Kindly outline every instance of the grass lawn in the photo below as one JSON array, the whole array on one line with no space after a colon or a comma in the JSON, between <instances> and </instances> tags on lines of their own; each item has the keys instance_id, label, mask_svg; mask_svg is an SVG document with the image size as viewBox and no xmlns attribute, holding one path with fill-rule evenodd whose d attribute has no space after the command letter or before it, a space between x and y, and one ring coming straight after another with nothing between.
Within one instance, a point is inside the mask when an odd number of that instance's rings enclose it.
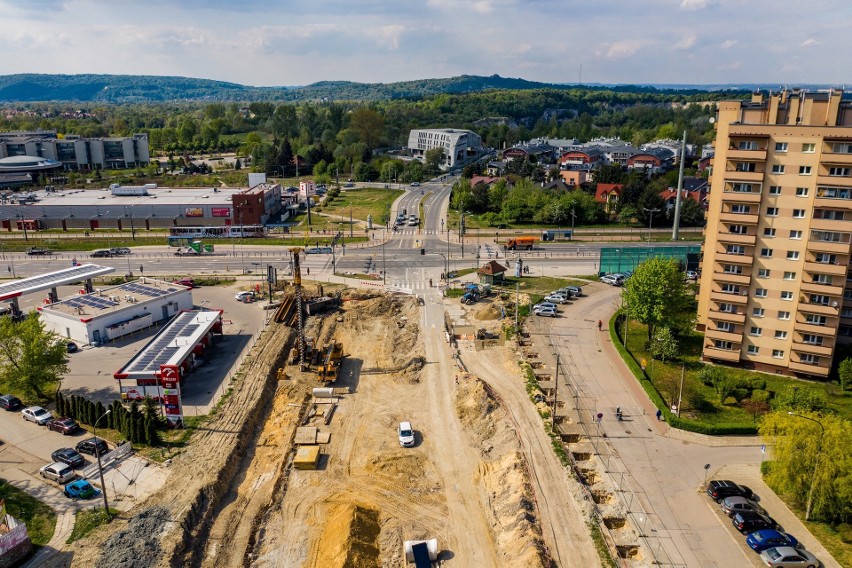
<instances>
[{"instance_id":1,"label":"grass lawn","mask_svg":"<svg viewBox=\"0 0 852 568\"><path fill-rule=\"evenodd\" d=\"M109 521L102 507L95 507L90 510L82 510L77 512L75 516L75 523L71 534L66 542L70 544L77 540L82 538L98 526L108 523ZM110 513L113 517L118 514L118 510L110 508Z\"/></svg>"},{"instance_id":2,"label":"grass lawn","mask_svg":"<svg viewBox=\"0 0 852 568\"><path fill-rule=\"evenodd\" d=\"M505 276L504 283L493 286L494 289L514 293L516 288L516 283L520 283L519 290L522 293L537 295L545 295L562 287L572 285L579 286L583 286L589 283L583 281L571 279L551 277L528 277L516 278L513 276Z\"/></svg>"},{"instance_id":3,"label":"grass lawn","mask_svg":"<svg viewBox=\"0 0 852 568\"><path fill-rule=\"evenodd\" d=\"M682 363L685 369L683 398L681 416L711 424L737 424L756 427L758 417L729 397L723 405L719 400L716 391L700 382L697 377L699 371L704 365L700 360L704 336L696 331L682 339L680 344L681 358L677 361L665 363L652 359L645 347L647 340L647 327L632 319L628 325L628 350L638 362L646 361L646 373L668 406L677 401ZM812 390L824 393L828 408L847 419L852 418L852 391L841 392L838 386L828 383L809 381L778 375L722 366L727 376L737 379L765 381L765 390L773 394L783 392L792 387L798 388L798 392Z\"/></svg>"},{"instance_id":4,"label":"grass lawn","mask_svg":"<svg viewBox=\"0 0 852 568\"><path fill-rule=\"evenodd\" d=\"M16 488L4 480L0 478L0 499L5 501L7 512L17 519L26 523L30 539L35 546L43 546L49 542L54 532L57 517L50 507L24 492Z\"/></svg>"},{"instance_id":5,"label":"grass lawn","mask_svg":"<svg viewBox=\"0 0 852 568\"><path fill-rule=\"evenodd\" d=\"M322 212L330 215L343 217L347 223L351 212L352 218L366 221L369 215L372 215L374 226L383 226L389 221L391 205L404 191L391 189L371 188L347 189L341 191L340 195L330 203L322 206Z\"/></svg>"}]
</instances>

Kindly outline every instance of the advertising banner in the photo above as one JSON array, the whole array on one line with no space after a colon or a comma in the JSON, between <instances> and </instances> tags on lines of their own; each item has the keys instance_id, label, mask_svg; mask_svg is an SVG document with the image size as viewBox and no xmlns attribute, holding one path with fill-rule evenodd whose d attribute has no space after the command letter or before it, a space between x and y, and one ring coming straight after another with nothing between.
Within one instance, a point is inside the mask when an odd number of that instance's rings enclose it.
<instances>
[{"instance_id":1,"label":"advertising banner","mask_svg":"<svg viewBox=\"0 0 852 568\"><path fill-rule=\"evenodd\" d=\"M177 428L182 426L182 409L180 383L180 371L178 366L174 365L161 365L160 370L160 376L164 394L163 399L165 416L171 427Z\"/></svg>"},{"instance_id":2,"label":"advertising banner","mask_svg":"<svg viewBox=\"0 0 852 568\"><path fill-rule=\"evenodd\" d=\"M211 209L211 213L212 217L231 217L231 213L230 208L224 207L226 208L219 208L215 207Z\"/></svg>"},{"instance_id":3,"label":"advertising banner","mask_svg":"<svg viewBox=\"0 0 852 568\"><path fill-rule=\"evenodd\" d=\"M186 207L185 210L185 217L203 217L203 209L194 207Z\"/></svg>"}]
</instances>

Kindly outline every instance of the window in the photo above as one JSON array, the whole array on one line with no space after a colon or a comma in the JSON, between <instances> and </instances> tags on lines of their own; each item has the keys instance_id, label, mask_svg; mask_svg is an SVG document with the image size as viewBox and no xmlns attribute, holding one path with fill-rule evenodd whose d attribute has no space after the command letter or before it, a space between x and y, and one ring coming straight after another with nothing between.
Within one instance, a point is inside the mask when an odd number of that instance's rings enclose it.
<instances>
[{"instance_id":1,"label":"window","mask_svg":"<svg viewBox=\"0 0 852 568\"><path fill-rule=\"evenodd\" d=\"M838 329L838 335L846 337L848 337L852 336L852 327L843 325L841 325Z\"/></svg>"},{"instance_id":2,"label":"window","mask_svg":"<svg viewBox=\"0 0 852 568\"><path fill-rule=\"evenodd\" d=\"M715 340L715 345L716 349L727 350L732 350L733 345L731 341Z\"/></svg>"},{"instance_id":3,"label":"window","mask_svg":"<svg viewBox=\"0 0 852 568\"><path fill-rule=\"evenodd\" d=\"M771 170L773 174L784 174L785 168L785 166L780 164L776 164L772 166L772 170Z\"/></svg>"},{"instance_id":4,"label":"window","mask_svg":"<svg viewBox=\"0 0 852 568\"><path fill-rule=\"evenodd\" d=\"M827 322L827 317L822 315L810 314L806 314L805 319L806 323L812 325L825 326Z\"/></svg>"},{"instance_id":5,"label":"window","mask_svg":"<svg viewBox=\"0 0 852 568\"><path fill-rule=\"evenodd\" d=\"M750 328L749 334L753 336L760 336L762 333L762 329L759 327L754 326Z\"/></svg>"},{"instance_id":6,"label":"window","mask_svg":"<svg viewBox=\"0 0 852 568\"><path fill-rule=\"evenodd\" d=\"M754 172L756 164L753 162L737 162L736 165L735 170L739 172Z\"/></svg>"},{"instance_id":7,"label":"window","mask_svg":"<svg viewBox=\"0 0 852 568\"><path fill-rule=\"evenodd\" d=\"M780 296L782 300L789 301L793 300L793 292L791 291L782 291Z\"/></svg>"},{"instance_id":8,"label":"window","mask_svg":"<svg viewBox=\"0 0 852 568\"><path fill-rule=\"evenodd\" d=\"M769 194L772 195L780 195L781 193L781 186L770 186L769 189Z\"/></svg>"},{"instance_id":9,"label":"window","mask_svg":"<svg viewBox=\"0 0 852 568\"><path fill-rule=\"evenodd\" d=\"M808 196L809 190L809 188L805 187L797 187L796 190L796 194L794 194L798 197L804 197Z\"/></svg>"},{"instance_id":10,"label":"window","mask_svg":"<svg viewBox=\"0 0 852 568\"><path fill-rule=\"evenodd\" d=\"M729 228L729 232L735 234L747 234L748 230L746 226L742 225L738 225L734 224L736 225L730 225Z\"/></svg>"},{"instance_id":11,"label":"window","mask_svg":"<svg viewBox=\"0 0 852 568\"><path fill-rule=\"evenodd\" d=\"M745 246L741 245L727 245L726 250L726 254L737 255L745 255Z\"/></svg>"},{"instance_id":12,"label":"window","mask_svg":"<svg viewBox=\"0 0 852 568\"><path fill-rule=\"evenodd\" d=\"M846 167L829 167L829 176L840 177L849 177L851 172L850 168Z\"/></svg>"},{"instance_id":13,"label":"window","mask_svg":"<svg viewBox=\"0 0 852 568\"><path fill-rule=\"evenodd\" d=\"M734 331L734 327L733 323L729 322L717 322L716 325L716 329L720 331L727 332L732 332Z\"/></svg>"},{"instance_id":14,"label":"window","mask_svg":"<svg viewBox=\"0 0 852 568\"><path fill-rule=\"evenodd\" d=\"M736 305L728 303L719 303L719 311L721 312L734 314L738 313Z\"/></svg>"},{"instance_id":15,"label":"window","mask_svg":"<svg viewBox=\"0 0 852 568\"><path fill-rule=\"evenodd\" d=\"M790 320L790 312L788 311L779 311L778 314L778 319L781 320Z\"/></svg>"},{"instance_id":16,"label":"window","mask_svg":"<svg viewBox=\"0 0 852 568\"><path fill-rule=\"evenodd\" d=\"M818 190L817 197L836 199L850 199L852 196L852 194L848 188L826 187L819 187Z\"/></svg>"},{"instance_id":17,"label":"window","mask_svg":"<svg viewBox=\"0 0 852 568\"><path fill-rule=\"evenodd\" d=\"M755 317L764 317L765 313L765 312L764 308L759 308L755 307L752 311L752 315Z\"/></svg>"},{"instance_id":18,"label":"window","mask_svg":"<svg viewBox=\"0 0 852 568\"><path fill-rule=\"evenodd\" d=\"M723 272L729 274L742 274L744 268L740 265L732 265L724 264L723 267Z\"/></svg>"},{"instance_id":19,"label":"window","mask_svg":"<svg viewBox=\"0 0 852 568\"><path fill-rule=\"evenodd\" d=\"M831 285L833 281L833 276L826 274L813 274L813 282L820 284Z\"/></svg>"},{"instance_id":20,"label":"window","mask_svg":"<svg viewBox=\"0 0 852 568\"><path fill-rule=\"evenodd\" d=\"M804 209L794 209L793 212L793 218L805 218L806 214L806 210Z\"/></svg>"},{"instance_id":21,"label":"window","mask_svg":"<svg viewBox=\"0 0 852 568\"><path fill-rule=\"evenodd\" d=\"M800 230L791 230L789 236L790 239L796 240L800 240L802 237L802 231Z\"/></svg>"},{"instance_id":22,"label":"window","mask_svg":"<svg viewBox=\"0 0 852 568\"><path fill-rule=\"evenodd\" d=\"M835 254L821 253L817 253L815 258L817 263L833 264L837 264L837 259Z\"/></svg>"},{"instance_id":23,"label":"window","mask_svg":"<svg viewBox=\"0 0 852 568\"><path fill-rule=\"evenodd\" d=\"M777 217L779 212L779 208L777 207L768 207L767 210L766 215L769 217Z\"/></svg>"},{"instance_id":24,"label":"window","mask_svg":"<svg viewBox=\"0 0 852 568\"><path fill-rule=\"evenodd\" d=\"M783 276L784 280L795 280L796 278L796 272L789 271L785 271Z\"/></svg>"},{"instance_id":25,"label":"window","mask_svg":"<svg viewBox=\"0 0 852 568\"><path fill-rule=\"evenodd\" d=\"M758 148L757 142L752 140L744 140L738 142L737 149L742 150L757 150Z\"/></svg>"},{"instance_id":26,"label":"window","mask_svg":"<svg viewBox=\"0 0 852 568\"><path fill-rule=\"evenodd\" d=\"M749 214L751 210L751 206L749 205L736 204L731 206L731 212L737 214Z\"/></svg>"},{"instance_id":27,"label":"window","mask_svg":"<svg viewBox=\"0 0 852 568\"><path fill-rule=\"evenodd\" d=\"M767 296L767 290L762 288L757 288L755 291L755 297L762 298L768 297Z\"/></svg>"},{"instance_id":28,"label":"window","mask_svg":"<svg viewBox=\"0 0 852 568\"><path fill-rule=\"evenodd\" d=\"M811 166L800 166L799 169L799 175L811 175Z\"/></svg>"},{"instance_id":29,"label":"window","mask_svg":"<svg viewBox=\"0 0 852 568\"><path fill-rule=\"evenodd\" d=\"M787 332L785 331L775 331L774 338L780 340L785 340L787 337Z\"/></svg>"},{"instance_id":30,"label":"window","mask_svg":"<svg viewBox=\"0 0 852 568\"><path fill-rule=\"evenodd\" d=\"M778 152L787 152L788 150L788 143L784 142L776 142L775 145L775 151Z\"/></svg>"},{"instance_id":31,"label":"window","mask_svg":"<svg viewBox=\"0 0 852 568\"><path fill-rule=\"evenodd\" d=\"M749 345L748 344L747 349L748 354L758 354L759 350L758 346L753 345Z\"/></svg>"},{"instance_id":32,"label":"window","mask_svg":"<svg viewBox=\"0 0 852 568\"><path fill-rule=\"evenodd\" d=\"M760 252L760 256L764 258L771 258L773 253L772 249L766 248L762 248Z\"/></svg>"},{"instance_id":33,"label":"window","mask_svg":"<svg viewBox=\"0 0 852 568\"><path fill-rule=\"evenodd\" d=\"M841 312L841 317L846 318L852 318L852 307L844 307L842 311Z\"/></svg>"},{"instance_id":34,"label":"window","mask_svg":"<svg viewBox=\"0 0 852 568\"><path fill-rule=\"evenodd\" d=\"M844 292L843 296L844 300L848 301L852 300L852 290L848 289L847 288Z\"/></svg>"},{"instance_id":35,"label":"window","mask_svg":"<svg viewBox=\"0 0 852 568\"><path fill-rule=\"evenodd\" d=\"M809 298L810 303L814 304L823 305L827 305L831 302L831 298L826 295L815 294L811 294Z\"/></svg>"},{"instance_id":36,"label":"window","mask_svg":"<svg viewBox=\"0 0 852 568\"><path fill-rule=\"evenodd\" d=\"M739 285L727 283L723 283L721 287L721 292L729 294L739 294L741 293Z\"/></svg>"},{"instance_id":37,"label":"window","mask_svg":"<svg viewBox=\"0 0 852 568\"><path fill-rule=\"evenodd\" d=\"M813 365L818 365L820 361L820 357L810 354L806 354L802 353L804 354L800 354L800 362Z\"/></svg>"},{"instance_id":38,"label":"window","mask_svg":"<svg viewBox=\"0 0 852 568\"><path fill-rule=\"evenodd\" d=\"M805 153L814 153L815 151L815 143L806 143L802 145L802 152Z\"/></svg>"},{"instance_id":39,"label":"window","mask_svg":"<svg viewBox=\"0 0 852 568\"><path fill-rule=\"evenodd\" d=\"M764 234L763 232L764 237L775 237L776 233L776 229L774 228L764 228Z\"/></svg>"},{"instance_id":40,"label":"window","mask_svg":"<svg viewBox=\"0 0 852 568\"><path fill-rule=\"evenodd\" d=\"M758 269L758 275L757 273L758 278L769 278L771 273L769 269L761 268L762 269Z\"/></svg>"},{"instance_id":41,"label":"window","mask_svg":"<svg viewBox=\"0 0 852 568\"><path fill-rule=\"evenodd\" d=\"M784 358L784 351L782 350L777 350L777 349L772 351L772 357L777 359L781 359Z\"/></svg>"},{"instance_id":42,"label":"window","mask_svg":"<svg viewBox=\"0 0 852 568\"><path fill-rule=\"evenodd\" d=\"M746 183L733 183L731 186L731 192L752 193L758 193L754 191L753 192L753 188L752 184Z\"/></svg>"},{"instance_id":43,"label":"window","mask_svg":"<svg viewBox=\"0 0 852 568\"><path fill-rule=\"evenodd\" d=\"M847 243L849 242L849 233L843 233L827 231L812 231L811 235L811 239L815 241Z\"/></svg>"},{"instance_id":44,"label":"window","mask_svg":"<svg viewBox=\"0 0 852 568\"><path fill-rule=\"evenodd\" d=\"M834 143L832 146L832 153L852 153L852 143L847 143Z\"/></svg>"},{"instance_id":45,"label":"window","mask_svg":"<svg viewBox=\"0 0 852 568\"><path fill-rule=\"evenodd\" d=\"M843 211L826 209L816 209L814 212L814 217L818 219L837 220L844 220L845 215Z\"/></svg>"},{"instance_id":46,"label":"window","mask_svg":"<svg viewBox=\"0 0 852 568\"><path fill-rule=\"evenodd\" d=\"M799 256L799 252L797 251L787 251L786 258L788 260L798 260Z\"/></svg>"},{"instance_id":47,"label":"window","mask_svg":"<svg viewBox=\"0 0 852 568\"><path fill-rule=\"evenodd\" d=\"M823 345L823 337L818 335L810 334L803 334L803 343L814 345Z\"/></svg>"}]
</instances>

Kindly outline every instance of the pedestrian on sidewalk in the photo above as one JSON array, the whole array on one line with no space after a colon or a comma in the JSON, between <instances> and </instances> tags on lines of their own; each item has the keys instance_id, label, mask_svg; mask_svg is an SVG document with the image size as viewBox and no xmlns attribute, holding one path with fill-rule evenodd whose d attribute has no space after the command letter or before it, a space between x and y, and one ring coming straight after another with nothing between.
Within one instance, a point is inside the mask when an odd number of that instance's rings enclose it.
<instances>
[{"instance_id":1,"label":"pedestrian on sidewalk","mask_svg":"<svg viewBox=\"0 0 852 568\"><path fill-rule=\"evenodd\" d=\"M602 320L598 320L598 328L600 332L602 329Z\"/></svg>"},{"instance_id":2,"label":"pedestrian on sidewalk","mask_svg":"<svg viewBox=\"0 0 852 568\"><path fill-rule=\"evenodd\" d=\"M657 409L656 413L656 417L658 421L661 421L662 413L661 409Z\"/></svg>"}]
</instances>

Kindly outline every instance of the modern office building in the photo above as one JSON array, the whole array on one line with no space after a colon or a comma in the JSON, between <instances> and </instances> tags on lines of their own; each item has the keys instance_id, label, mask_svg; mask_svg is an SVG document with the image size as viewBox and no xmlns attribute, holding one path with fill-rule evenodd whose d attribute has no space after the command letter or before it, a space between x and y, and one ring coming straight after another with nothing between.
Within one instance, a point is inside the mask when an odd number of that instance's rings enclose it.
<instances>
[{"instance_id":1,"label":"modern office building","mask_svg":"<svg viewBox=\"0 0 852 568\"><path fill-rule=\"evenodd\" d=\"M705 334L703 353L704 359L737 364L768 372L824 378L829 374L836 344L852 342L852 282L849 269L852 240L852 102L842 100L842 92L784 91L768 95L754 94L750 101L722 102L718 105L714 162L700 281L698 324Z\"/></svg>"},{"instance_id":2,"label":"modern office building","mask_svg":"<svg viewBox=\"0 0 852 568\"><path fill-rule=\"evenodd\" d=\"M482 153L482 142L480 136L470 130L448 129L422 129L409 131L408 149L412 156L422 160L429 149L444 148L444 161L441 168L448 170L464 165Z\"/></svg>"},{"instance_id":3,"label":"modern office building","mask_svg":"<svg viewBox=\"0 0 852 568\"><path fill-rule=\"evenodd\" d=\"M150 163L150 153L147 134L135 134L129 137L85 138L74 135L69 135L59 138L56 131L37 131L27 132L0 132L0 158L19 156L37 157L61 163L64 170L121 169L145 166Z\"/></svg>"}]
</instances>

